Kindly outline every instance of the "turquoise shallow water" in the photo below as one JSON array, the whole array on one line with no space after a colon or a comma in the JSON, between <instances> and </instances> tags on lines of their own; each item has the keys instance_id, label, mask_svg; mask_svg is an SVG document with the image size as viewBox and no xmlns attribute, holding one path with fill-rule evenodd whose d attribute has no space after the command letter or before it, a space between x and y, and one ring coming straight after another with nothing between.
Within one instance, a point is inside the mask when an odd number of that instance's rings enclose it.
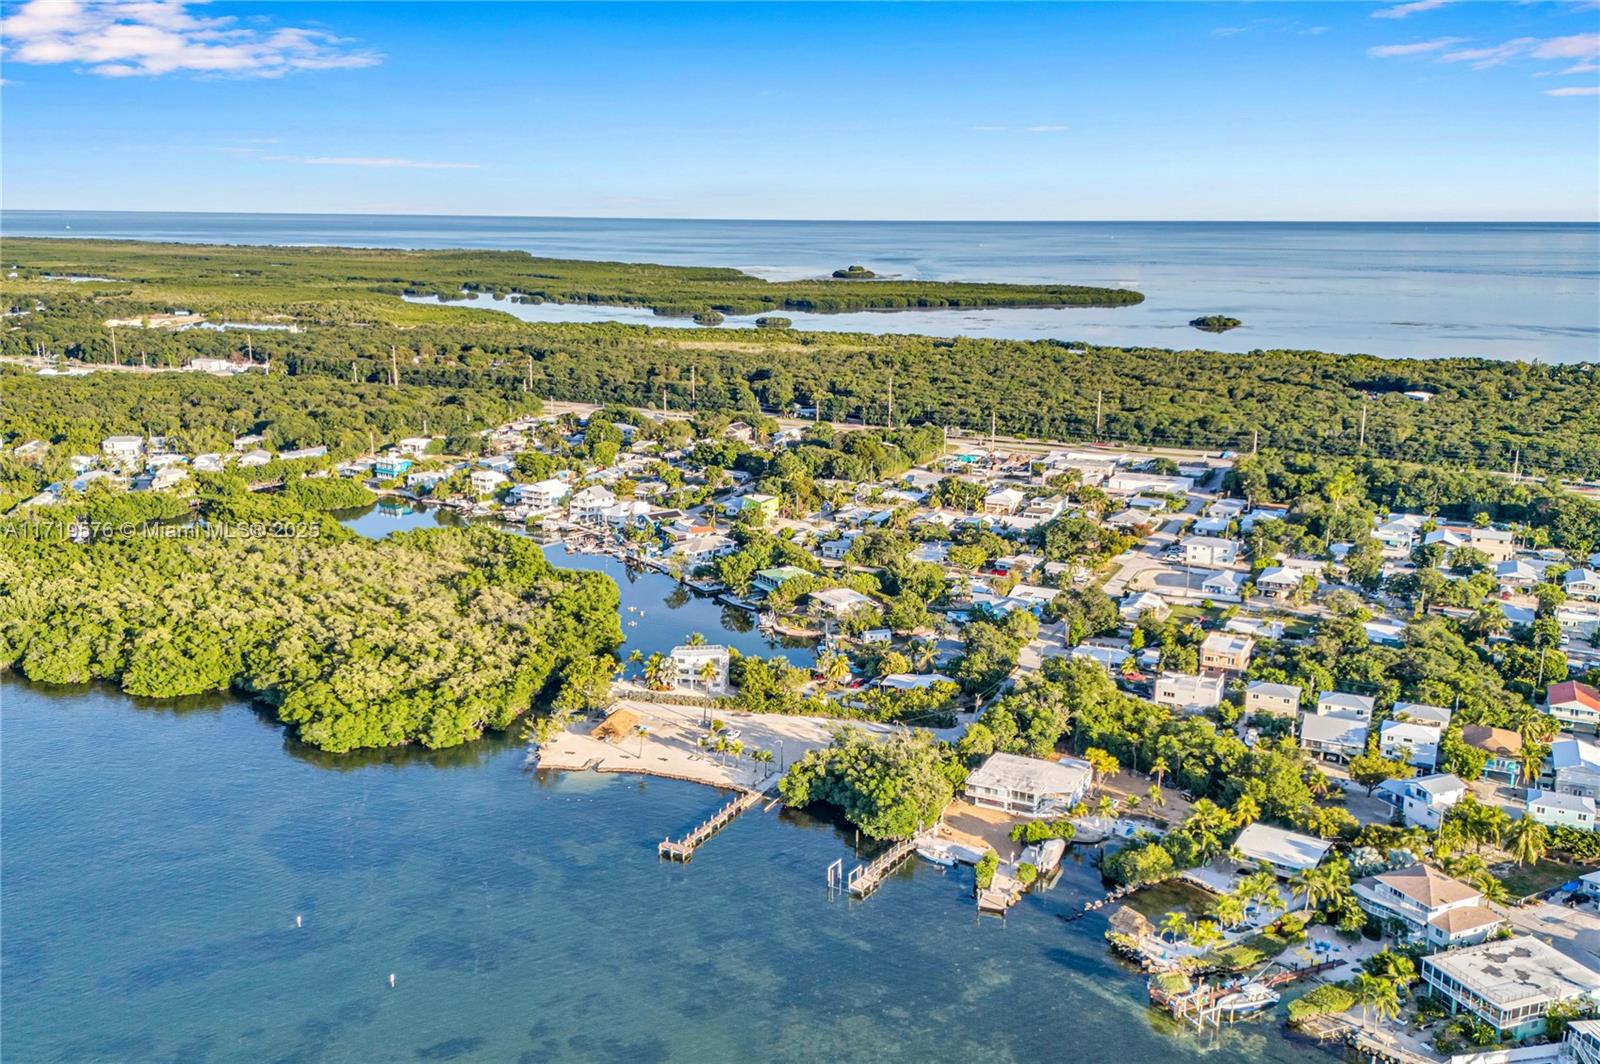
<instances>
[{"instance_id":1,"label":"turquoise shallow water","mask_svg":"<svg viewBox=\"0 0 1600 1064\"><path fill-rule=\"evenodd\" d=\"M1052 891L1029 897L1004 921L976 916L969 872L912 864L863 904L828 898L824 868L837 857L853 863L853 834L824 819L784 812L746 814L684 866L659 862L654 845L706 817L725 796L691 784L624 776L530 772L522 746L499 737L452 750L328 755L297 745L270 719L231 695L149 704L104 687L64 690L0 681L0 909L5 1061L184 1061L877 1062L975 1058L1000 1064L1067 1057L1089 1062L1288 1061L1315 1055L1263 1022L1206 1037L1173 1031L1145 1007L1142 980L1108 957L1099 915L1066 925L1056 918L1099 890L1093 867L1072 864ZM550 547L557 563L608 569L619 580L624 602L648 611L628 640L649 653L696 629L755 653L769 651L759 634L721 629L722 608L706 599L675 600L666 577L629 577L610 558L570 557ZM433 512L389 519L373 513L346 519L367 535L434 523Z\"/></svg>"}]
</instances>

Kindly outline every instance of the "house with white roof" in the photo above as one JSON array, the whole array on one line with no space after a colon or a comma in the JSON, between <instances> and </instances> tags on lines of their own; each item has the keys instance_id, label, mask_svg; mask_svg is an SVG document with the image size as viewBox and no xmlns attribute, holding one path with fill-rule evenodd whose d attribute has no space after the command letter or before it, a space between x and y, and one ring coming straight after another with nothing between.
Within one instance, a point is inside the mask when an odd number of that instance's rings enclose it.
<instances>
[{"instance_id":1,"label":"house with white roof","mask_svg":"<svg viewBox=\"0 0 1600 1064\"><path fill-rule=\"evenodd\" d=\"M1202 642L1199 652L1199 664L1203 673L1239 673L1248 669L1256 641L1251 636L1223 631L1209 632Z\"/></svg>"},{"instance_id":2,"label":"house with white roof","mask_svg":"<svg viewBox=\"0 0 1600 1064\"><path fill-rule=\"evenodd\" d=\"M901 691L927 690L941 683L954 685L955 681L944 675L937 673L901 673L885 676L879 682L879 686L885 689Z\"/></svg>"},{"instance_id":3,"label":"house with white roof","mask_svg":"<svg viewBox=\"0 0 1600 1064\"><path fill-rule=\"evenodd\" d=\"M1248 863L1265 862L1280 877L1285 878L1319 865L1331 849L1332 844L1324 840L1259 822L1245 826L1232 845Z\"/></svg>"},{"instance_id":4,"label":"house with white roof","mask_svg":"<svg viewBox=\"0 0 1600 1064\"><path fill-rule=\"evenodd\" d=\"M1490 527L1471 527L1467 533L1467 545L1485 555L1493 565L1511 559L1516 553L1515 539L1512 531Z\"/></svg>"},{"instance_id":5,"label":"house with white roof","mask_svg":"<svg viewBox=\"0 0 1600 1064\"><path fill-rule=\"evenodd\" d=\"M870 596L850 588L841 587L812 592L809 597L811 604L820 610L840 619L862 607L872 607L876 604Z\"/></svg>"},{"instance_id":6,"label":"house with white roof","mask_svg":"<svg viewBox=\"0 0 1600 1064\"><path fill-rule=\"evenodd\" d=\"M685 563L692 568L709 564L716 559L737 549L737 545L730 537L720 534L706 534L686 537L674 545L671 553L684 559Z\"/></svg>"},{"instance_id":7,"label":"house with white roof","mask_svg":"<svg viewBox=\"0 0 1600 1064\"><path fill-rule=\"evenodd\" d=\"M571 494L568 500L569 515L574 522L588 524L599 524L605 521L607 512L616 502L615 495L607 488L597 485L591 485Z\"/></svg>"},{"instance_id":8,"label":"house with white roof","mask_svg":"<svg viewBox=\"0 0 1600 1064\"><path fill-rule=\"evenodd\" d=\"M1107 478L1104 485L1107 492L1114 495L1131 495L1147 492L1158 494L1183 495L1193 490L1195 482L1192 477L1117 472Z\"/></svg>"},{"instance_id":9,"label":"house with white roof","mask_svg":"<svg viewBox=\"0 0 1600 1064\"><path fill-rule=\"evenodd\" d=\"M1415 547L1426 519L1421 515L1390 514L1387 520L1376 527L1371 535L1379 540L1387 551L1399 554L1409 554Z\"/></svg>"},{"instance_id":10,"label":"house with white roof","mask_svg":"<svg viewBox=\"0 0 1600 1064\"><path fill-rule=\"evenodd\" d=\"M492 495L510 481L504 473L490 469L475 469L468 476L469 484L473 493L480 496Z\"/></svg>"},{"instance_id":11,"label":"house with white roof","mask_svg":"<svg viewBox=\"0 0 1600 1064\"><path fill-rule=\"evenodd\" d=\"M570 493L570 487L565 481L551 478L528 484L517 484L510 490L509 499L515 505L525 505L534 510L549 510L559 505Z\"/></svg>"},{"instance_id":12,"label":"house with white roof","mask_svg":"<svg viewBox=\"0 0 1600 1064\"><path fill-rule=\"evenodd\" d=\"M1119 614L1124 621L1135 622L1146 613L1150 613L1158 620L1163 620L1171 613L1170 608L1162 597L1155 593L1146 591L1134 593L1125 597L1119 606Z\"/></svg>"},{"instance_id":13,"label":"house with white roof","mask_svg":"<svg viewBox=\"0 0 1600 1064\"><path fill-rule=\"evenodd\" d=\"M1451 878L1425 864L1416 864L1406 868L1360 879L1352 883L1352 892L1361 908L1380 921L1396 926L1406 938L1434 949L1457 947L1481 942L1505 923L1505 919L1485 906L1480 890Z\"/></svg>"},{"instance_id":14,"label":"house with white roof","mask_svg":"<svg viewBox=\"0 0 1600 1064\"><path fill-rule=\"evenodd\" d=\"M1529 590L1544 580L1545 571L1551 563L1547 560L1535 558L1514 558L1497 564L1495 571L1496 581L1501 590L1507 592L1520 592Z\"/></svg>"},{"instance_id":15,"label":"house with white roof","mask_svg":"<svg viewBox=\"0 0 1600 1064\"><path fill-rule=\"evenodd\" d=\"M1554 1006L1569 1004L1588 1006L1600 999L1600 974L1529 934L1428 955L1421 959L1421 977L1430 994L1444 1001L1453 1013L1470 1012L1506 1037L1515 1038L1544 1031L1546 1013Z\"/></svg>"},{"instance_id":16,"label":"house with white roof","mask_svg":"<svg viewBox=\"0 0 1600 1064\"><path fill-rule=\"evenodd\" d=\"M1202 676L1171 672L1161 673L1155 683L1152 700L1155 704L1186 712L1194 712L1217 708L1221 702L1225 684L1224 678L1220 676Z\"/></svg>"},{"instance_id":17,"label":"house with white roof","mask_svg":"<svg viewBox=\"0 0 1600 1064\"><path fill-rule=\"evenodd\" d=\"M667 655L673 667L673 682L676 687L701 691L712 695L725 694L728 688L730 653L726 646L710 644L674 646Z\"/></svg>"},{"instance_id":18,"label":"house with white roof","mask_svg":"<svg viewBox=\"0 0 1600 1064\"><path fill-rule=\"evenodd\" d=\"M1568 570L1562 577L1562 586L1569 598L1592 600L1600 600L1600 571L1586 567L1579 567Z\"/></svg>"},{"instance_id":19,"label":"house with white roof","mask_svg":"<svg viewBox=\"0 0 1600 1064\"><path fill-rule=\"evenodd\" d=\"M1441 730L1429 724L1389 719L1380 724L1379 739L1379 750L1383 756L1430 772L1436 767Z\"/></svg>"},{"instance_id":20,"label":"house with white roof","mask_svg":"<svg viewBox=\"0 0 1600 1064\"><path fill-rule=\"evenodd\" d=\"M1548 757L1554 790L1561 793L1600 798L1600 744L1574 737L1561 737L1552 742Z\"/></svg>"},{"instance_id":21,"label":"house with white roof","mask_svg":"<svg viewBox=\"0 0 1600 1064\"><path fill-rule=\"evenodd\" d=\"M966 778L964 794L975 805L1033 817L1060 815L1083 799L1092 781L1092 770L1088 762L1066 757L1059 762L996 752Z\"/></svg>"},{"instance_id":22,"label":"house with white roof","mask_svg":"<svg viewBox=\"0 0 1600 1064\"><path fill-rule=\"evenodd\" d=\"M145 449L145 441L143 437L128 435L113 435L105 438L102 443L102 454L115 462L131 462L141 458Z\"/></svg>"},{"instance_id":23,"label":"house with white roof","mask_svg":"<svg viewBox=\"0 0 1600 1064\"><path fill-rule=\"evenodd\" d=\"M1449 708L1420 703L1396 701L1391 710L1391 718L1401 720L1407 720L1414 723L1427 724L1439 729L1447 728L1453 715Z\"/></svg>"},{"instance_id":24,"label":"house with white roof","mask_svg":"<svg viewBox=\"0 0 1600 1064\"><path fill-rule=\"evenodd\" d=\"M1256 575L1255 584L1258 591L1267 596L1280 599L1286 599L1294 595L1300 588L1302 581L1302 573L1284 566L1279 565L1266 567Z\"/></svg>"},{"instance_id":25,"label":"house with white roof","mask_svg":"<svg viewBox=\"0 0 1600 1064\"><path fill-rule=\"evenodd\" d=\"M1314 756L1327 761L1343 764L1364 752L1370 723L1369 718L1353 714L1332 712L1305 715L1301 721L1301 747Z\"/></svg>"},{"instance_id":26,"label":"house with white roof","mask_svg":"<svg viewBox=\"0 0 1600 1064\"><path fill-rule=\"evenodd\" d=\"M1535 790L1527 798L1525 815L1548 827L1569 827L1586 831L1594 830L1597 826L1596 813L1596 799L1585 795L1566 794L1555 791Z\"/></svg>"},{"instance_id":27,"label":"house with white roof","mask_svg":"<svg viewBox=\"0 0 1600 1064\"><path fill-rule=\"evenodd\" d=\"M1242 597L1242 589L1247 580L1246 574L1235 570L1223 570L1215 572L1201 574L1201 591L1208 598L1223 602L1239 602Z\"/></svg>"},{"instance_id":28,"label":"house with white roof","mask_svg":"<svg viewBox=\"0 0 1600 1064\"><path fill-rule=\"evenodd\" d=\"M1315 710L1318 715L1325 715L1335 713L1358 716L1370 720L1375 708L1375 698L1339 691L1324 691L1319 694Z\"/></svg>"},{"instance_id":29,"label":"house with white roof","mask_svg":"<svg viewBox=\"0 0 1600 1064\"><path fill-rule=\"evenodd\" d=\"M1246 686L1243 707L1246 713L1275 715L1295 719L1298 715L1302 690L1298 685L1255 681Z\"/></svg>"}]
</instances>

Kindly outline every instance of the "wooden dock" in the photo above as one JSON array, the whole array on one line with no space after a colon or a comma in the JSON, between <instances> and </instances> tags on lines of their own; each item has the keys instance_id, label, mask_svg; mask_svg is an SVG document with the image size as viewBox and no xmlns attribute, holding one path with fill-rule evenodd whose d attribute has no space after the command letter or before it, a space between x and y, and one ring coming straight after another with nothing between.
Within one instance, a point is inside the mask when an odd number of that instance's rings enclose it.
<instances>
[{"instance_id":1,"label":"wooden dock","mask_svg":"<svg viewBox=\"0 0 1600 1064\"><path fill-rule=\"evenodd\" d=\"M658 845L658 856L685 862L691 860L698 847L742 813L762 800L763 792L751 790L743 792L725 805L680 840L666 838Z\"/></svg>"},{"instance_id":2,"label":"wooden dock","mask_svg":"<svg viewBox=\"0 0 1600 1064\"><path fill-rule=\"evenodd\" d=\"M857 866L849 872L846 883L849 893L856 898L865 898L878 888L884 879L906 861L916 850L916 840L912 838L898 841L891 848L868 864Z\"/></svg>"}]
</instances>

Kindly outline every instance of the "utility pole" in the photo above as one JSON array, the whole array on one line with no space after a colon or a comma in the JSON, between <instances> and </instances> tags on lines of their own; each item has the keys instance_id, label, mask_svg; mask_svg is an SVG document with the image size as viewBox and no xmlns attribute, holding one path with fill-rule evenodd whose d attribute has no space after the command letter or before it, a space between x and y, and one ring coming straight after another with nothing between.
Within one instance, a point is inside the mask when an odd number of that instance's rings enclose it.
<instances>
[{"instance_id":1,"label":"utility pole","mask_svg":"<svg viewBox=\"0 0 1600 1064\"><path fill-rule=\"evenodd\" d=\"M697 387L696 368L694 364L691 364L691 404L697 403Z\"/></svg>"},{"instance_id":2,"label":"utility pole","mask_svg":"<svg viewBox=\"0 0 1600 1064\"><path fill-rule=\"evenodd\" d=\"M356 361L352 360L350 364L351 378L353 384L359 383L358 382Z\"/></svg>"},{"instance_id":3,"label":"utility pole","mask_svg":"<svg viewBox=\"0 0 1600 1064\"><path fill-rule=\"evenodd\" d=\"M1097 390L1096 406L1095 435L1097 439L1102 435L1103 417L1103 390Z\"/></svg>"},{"instance_id":4,"label":"utility pole","mask_svg":"<svg viewBox=\"0 0 1600 1064\"><path fill-rule=\"evenodd\" d=\"M391 387L398 387L398 382L397 353L394 345L390 345L391 363Z\"/></svg>"},{"instance_id":5,"label":"utility pole","mask_svg":"<svg viewBox=\"0 0 1600 1064\"><path fill-rule=\"evenodd\" d=\"M995 407L991 406L991 428L989 448L992 453L995 449L997 441L997 412Z\"/></svg>"},{"instance_id":6,"label":"utility pole","mask_svg":"<svg viewBox=\"0 0 1600 1064\"><path fill-rule=\"evenodd\" d=\"M247 349L247 357L253 364L253 341L248 331L246 331Z\"/></svg>"},{"instance_id":7,"label":"utility pole","mask_svg":"<svg viewBox=\"0 0 1600 1064\"><path fill-rule=\"evenodd\" d=\"M527 356L526 377L525 391L531 395L533 391L533 360L530 352Z\"/></svg>"},{"instance_id":8,"label":"utility pole","mask_svg":"<svg viewBox=\"0 0 1600 1064\"><path fill-rule=\"evenodd\" d=\"M1364 451L1367 420L1370 397L1365 393L1363 393L1364 400L1361 414L1361 418L1359 440L1358 446Z\"/></svg>"},{"instance_id":9,"label":"utility pole","mask_svg":"<svg viewBox=\"0 0 1600 1064\"><path fill-rule=\"evenodd\" d=\"M894 372L892 367L889 372L888 382L887 403L887 427L892 431L894 420L894 397L893 393L894 381Z\"/></svg>"},{"instance_id":10,"label":"utility pole","mask_svg":"<svg viewBox=\"0 0 1600 1064\"><path fill-rule=\"evenodd\" d=\"M1251 452L1252 456L1257 454L1258 449L1259 429L1252 430L1252 445Z\"/></svg>"},{"instance_id":11,"label":"utility pole","mask_svg":"<svg viewBox=\"0 0 1600 1064\"><path fill-rule=\"evenodd\" d=\"M109 331L113 354L113 364L117 363L119 358L114 327L108 327Z\"/></svg>"},{"instance_id":12,"label":"utility pole","mask_svg":"<svg viewBox=\"0 0 1600 1064\"><path fill-rule=\"evenodd\" d=\"M1520 483L1520 447L1514 451L1514 456L1513 483Z\"/></svg>"}]
</instances>

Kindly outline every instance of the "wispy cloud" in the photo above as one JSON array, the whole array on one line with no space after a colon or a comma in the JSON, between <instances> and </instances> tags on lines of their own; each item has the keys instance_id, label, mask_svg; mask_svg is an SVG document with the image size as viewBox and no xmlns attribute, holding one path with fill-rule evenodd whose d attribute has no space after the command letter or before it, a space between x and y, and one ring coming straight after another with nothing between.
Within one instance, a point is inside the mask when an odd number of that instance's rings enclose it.
<instances>
[{"instance_id":1,"label":"wispy cloud","mask_svg":"<svg viewBox=\"0 0 1600 1064\"><path fill-rule=\"evenodd\" d=\"M1038 124L1027 126L981 125L970 127L972 132L991 133L1054 134L1067 131L1068 127L1064 125L1050 124Z\"/></svg>"},{"instance_id":2,"label":"wispy cloud","mask_svg":"<svg viewBox=\"0 0 1600 1064\"><path fill-rule=\"evenodd\" d=\"M1421 55L1440 51L1465 42L1466 38L1454 37L1440 37L1429 40L1403 44L1388 45L1369 48L1368 54L1375 57L1384 58Z\"/></svg>"},{"instance_id":3,"label":"wispy cloud","mask_svg":"<svg viewBox=\"0 0 1600 1064\"><path fill-rule=\"evenodd\" d=\"M1025 132L1032 134L1050 134L1063 132L1068 128L1063 125L1034 125L1026 128Z\"/></svg>"},{"instance_id":4,"label":"wispy cloud","mask_svg":"<svg viewBox=\"0 0 1600 1064\"><path fill-rule=\"evenodd\" d=\"M1546 90L1545 95L1557 97L1569 97L1600 96L1600 86L1569 86L1555 89Z\"/></svg>"},{"instance_id":5,"label":"wispy cloud","mask_svg":"<svg viewBox=\"0 0 1600 1064\"><path fill-rule=\"evenodd\" d=\"M308 157L298 160L307 165L410 169L449 170L476 169L480 167L479 163L429 161L384 157Z\"/></svg>"},{"instance_id":6,"label":"wispy cloud","mask_svg":"<svg viewBox=\"0 0 1600 1064\"><path fill-rule=\"evenodd\" d=\"M92 74L109 77L155 76L176 73L231 77L279 77L292 72L367 67L379 63L382 57L326 31L307 27L247 28L231 17L201 17L191 12L206 0L28 0L0 22L6 55L11 62L41 65L73 64Z\"/></svg>"},{"instance_id":7,"label":"wispy cloud","mask_svg":"<svg viewBox=\"0 0 1600 1064\"><path fill-rule=\"evenodd\" d=\"M1473 69L1481 70L1504 64L1514 58L1527 54L1533 45L1537 44L1537 38L1518 38L1493 46L1463 49L1448 52L1440 56L1439 61L1443 63L1469 63Z\"/></svg>"},{"instance_id":8,"label":"wispy cloud","mask_svg":"<svg viewBox=\"0 0 1600 1064\"><path fill-rule=\"evenodd\" d=\"M1452 0L1413 0L1415 1L1373 11L1371 17L1379 19L1404 19L1411 15L1425 12L1446 6Z\"/></svg>"}]
</instances>

